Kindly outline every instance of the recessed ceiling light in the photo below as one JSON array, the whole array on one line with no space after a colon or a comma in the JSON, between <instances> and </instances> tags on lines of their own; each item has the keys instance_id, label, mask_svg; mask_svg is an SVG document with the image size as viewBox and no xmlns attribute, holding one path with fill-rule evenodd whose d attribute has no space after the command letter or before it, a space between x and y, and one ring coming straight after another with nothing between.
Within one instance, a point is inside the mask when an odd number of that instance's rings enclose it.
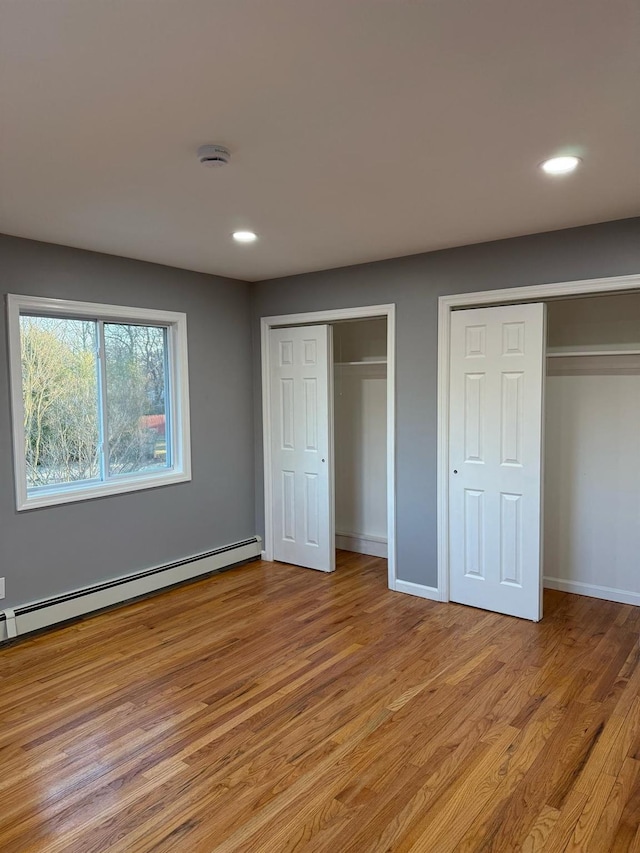
<instances>
[{"instance_id":1,"label":"recessed ceiling light","mask_svg":"<svg viewBox=\"0 0 640 853\"><path fill-rule=\"evenodd\" d=\"M547 174L554 175L559 175L568 174L572 172L577 168L581 161L577 156L560 156L546 160L541 163L541 167Z\"/></svg>"},{"instance_id":2,"label":"recessed ceiling light","mask_svg":"<svg viewBox=\"0 0 640 853\"><path fill-rule=\"evenodd\" d=\"M242 230L240 231L235 231L232 235L234 240L241 243L251 243L257 240L257 235L255 232Z\"/></svg>"}]
</instances>

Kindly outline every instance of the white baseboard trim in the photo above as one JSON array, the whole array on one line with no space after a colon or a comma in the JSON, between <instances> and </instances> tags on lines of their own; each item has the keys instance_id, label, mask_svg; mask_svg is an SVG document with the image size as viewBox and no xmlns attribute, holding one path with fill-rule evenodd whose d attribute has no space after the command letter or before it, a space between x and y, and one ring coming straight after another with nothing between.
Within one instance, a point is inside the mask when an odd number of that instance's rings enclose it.
<instances>
[{"instance_id":1,"label":"white baseboard trim","mask_svg":"<svg viewBox=\"0 0 640 853\"><path fill-rule=\"evenodd\" d=\"M371 535L349 532L336 532L335 537L335 548L377 557L387 558L388 552L387 539Z\"/></svg>"},{"instance_id":2,"label":"white baseboard trim","mask_svg":"<svg viewBox=\"0 0 640 853\"><path fill-rule=\"evenodd\" d=\"M268 561L268 559L267 552L263 550L260 553L260 559L263 561Z\"/></svg>"},{"instance_id":3,"label":"white baseboard trim","mask_svg":"<svg viewBox=\"0 0 640 853\"><path fill-rule=\"evenodd\" d=\"M627 604L640 606L640 593L581 582L544 576L544 587L561 591Z\"/></svg>"},{"instance_id":4,"label":"white baseboard trim","mask_svg":"<svg viewBox=\"0 0 640 853\"><path fill-rule=\"evenodd\" d=\"M400 579L396 579L395 584L395 591L435 601L440 601L441 599L439 591L436 587L428 586L406 581Z\"/></svg>"},{"instance_id":5,"label":"white baseboard trim","mask_svg":"<svg viewBox=\"0 0 640 853\"><path fill-rule=\"evenodd\" d=\"M262 543L258 536L248 540L226 546L164 566L155 567L136 573L43 600L28 603L0 612L0 641L19 636L117 604L211 573L260 556Z\"/></svg>"}]
</instances>

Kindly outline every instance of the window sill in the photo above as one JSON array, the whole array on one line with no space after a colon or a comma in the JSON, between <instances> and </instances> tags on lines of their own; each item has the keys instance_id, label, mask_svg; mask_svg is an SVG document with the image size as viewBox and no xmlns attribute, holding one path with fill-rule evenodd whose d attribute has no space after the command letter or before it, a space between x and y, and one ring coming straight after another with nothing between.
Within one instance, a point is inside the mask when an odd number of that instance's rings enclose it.
<instances>
[{"instance_id":1,"label":"window sill","mask_svg":"<svg viewBox=\"0 0 640 853\"><path fill-rule=\"evenodd\" d=\"M74 488L24 497L20 497L17 504L17 510L22 511L88 500L142 490L152 489L158 487L191 481L191 474L183 471L176 471L163 475L156 475L152 477L133 477L127 480L122 479L115 482L103 483L93 486Z\"/></svg>"}]
</instances>

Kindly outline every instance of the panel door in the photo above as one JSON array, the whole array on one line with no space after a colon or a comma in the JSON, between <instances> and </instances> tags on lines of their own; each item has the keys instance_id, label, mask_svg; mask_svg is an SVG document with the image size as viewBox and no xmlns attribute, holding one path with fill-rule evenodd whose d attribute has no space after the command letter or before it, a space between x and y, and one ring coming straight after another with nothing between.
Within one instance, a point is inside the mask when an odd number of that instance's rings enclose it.
<instances>
[{"instance_id":1,"label":"panel door","mask_svg":"<svg viewBox=\"0 0 640 853\"><path fill-rule=\"evenodd\" d=\"M330 428L332 414L330 368L332 362L330 326L324 325L270 330L270 363L272 486L274 559L323 571L334 571L335 565Z\"/></svg>"},{"instance_id":2,"label":"panel door","mask_svg":"<svg viewBox=\"0 0 640 853\"><path fill-rule=\"evenodd\" d=\"M450 521L450 596L453 601L536 621L542 617L541 512L542 486L542 433L545 342L545 304L533 304L454 311L452 315L450 374Z\"/></svg>"}]
</instances>

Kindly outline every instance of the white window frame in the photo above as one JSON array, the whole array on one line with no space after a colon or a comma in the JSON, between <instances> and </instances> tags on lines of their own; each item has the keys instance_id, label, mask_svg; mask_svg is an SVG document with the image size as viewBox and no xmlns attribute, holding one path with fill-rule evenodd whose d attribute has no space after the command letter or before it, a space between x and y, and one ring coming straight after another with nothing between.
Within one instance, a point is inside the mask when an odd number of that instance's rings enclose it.
<instances>
[{"instance_id":1,"label":"white window frame","mask_svg":"<svg viewBox=\"0 0 640 853\"><path fill-rule=\"evenodd\" d=\"M19 511L62 504L163 486L191 480L190 424L186 314L160 310L9 294L7 304L12 426L16 506ZM20 314L31 314L66 318L160 326L167 329L168 400L170 416L171 468L148 474L119 475L115 478L99 482L65 484L29 494L27 488L20 327Z\"/></svg>"}]
</instances>

